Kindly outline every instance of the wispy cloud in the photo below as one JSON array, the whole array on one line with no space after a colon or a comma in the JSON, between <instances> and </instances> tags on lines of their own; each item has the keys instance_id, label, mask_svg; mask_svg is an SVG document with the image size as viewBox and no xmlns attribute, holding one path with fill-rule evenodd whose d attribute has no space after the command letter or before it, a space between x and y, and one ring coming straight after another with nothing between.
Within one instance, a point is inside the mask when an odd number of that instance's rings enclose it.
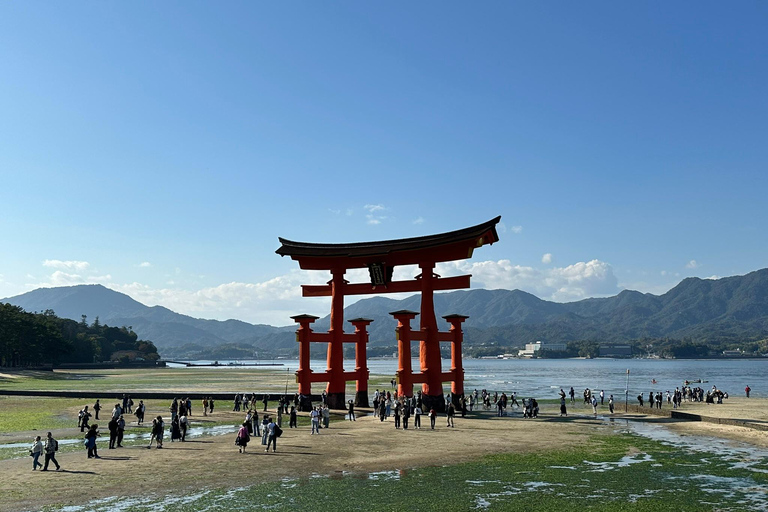
<instances>
[{"instance_id":1,"label":"wispy cloud","mask_svg":"<svg viewBox=\"0 0 768 512\"><path fill-rule=\"evenodd\" d=\"M76 273L69 273L61 270L57 270L41 282L29 283L25 286L32 288L70 286L82 284L104 284L110 282L112 278L111 274L99 275L84 275Z\"/></svg>"},{"instance_id":2,"label":"wispy cloud","mask_svg":"<svg viewBox=\"0 0 768 512\"><path fill-rule=\"evenodd\" d=\"M425 219L424 218L420 216L412 221L412 224L419 225L424 223L425 221Z\"/></svg>"},{"instance_id":3,"label":"wispy cloud","mask_svg":"<svg viewBox=\"0 0 768 512\"><path fill-rule=\"evenodd\" d=\"M474 287L494 289L521 289L544 299L558 301L571 301L589 297L613 295L620 291L616 277L610 264L595 259L587 262L578 262L565 267L555 267L544 269L515 265L508 260L470 262L464 261L438 264L437 273L444 275L455 275L461 273L472 274Z\"/></svg>"},{"instance_id":4,"label":"wispy cloud","mask_svg":"<svg viewBox=\"0 0 768 512\"><path fill-rule=\"evenodd\" d=\"M552 254L550 253L545 253L542 257L541 261L545 264L549 264L552 262L553 258Z\"/></svg>"},{"instance_id":5,"label":"wispy cloud","mask_svg":"<svg viewBox=\"0 0 768 512\"><path fill-rule=\"evenodd\" d=\"M84 271L91 265L85 261L67 260L69 261L55 260L46 260L42 261L42 265L46 267L53 268L61 269L71 271Z\"/></svg>"},{"instance_id":6,"label":"wispy cloud","mask_svg":"<svg viewBox=\"0 0 768 512\"><path fill-rule=\"evenodd\" d=\"M695 259L691 259L685 266L686 268L691 269L695 269L699 267L701 265Z\"/></svg>"},{"instance_id":7,"label":"wispy cloud","mask_svg":"<svg viewBox=\"0 0 768 512\"><path fill-rule=\"evenodd\" d=\"M377 225L387 218L387 216L382 214L388 209L383 205L379 204L365 204L364 209L368 212L366 215L367 223L371 225Z\"/></svg>"},{"instance_id":8,"label":"wispy cloud","mask_svg":"<svg viewBox=\"0 0 768 512\"><path fill-rule=\"evenodd\" d=\"M141 268L148 268L152 266L150 262L145 261L137 265Z\"/></svg>"},{"instance_id":9,"label":"wispy cloud","mask_svg":"<svg viewBox=\"0 0 768 512\"><path fill-rule=\"evenodd\" d=\"M523 231L523 227L519 225L517 225L509 228L510 231L515 234L519 234Z\"/></svg>"}]
</instances>

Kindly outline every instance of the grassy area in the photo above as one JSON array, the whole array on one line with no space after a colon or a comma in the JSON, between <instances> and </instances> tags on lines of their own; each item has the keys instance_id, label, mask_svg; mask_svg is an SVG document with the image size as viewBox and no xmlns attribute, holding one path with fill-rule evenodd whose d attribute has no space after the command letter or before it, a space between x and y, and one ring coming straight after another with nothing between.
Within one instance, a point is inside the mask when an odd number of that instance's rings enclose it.
<instances>
[{"instance_id":1,"label":"grassy area","mask_svg":"<svg viewBox=\"0 0 768 512\"><path fill-rule=\"evenodd\" d=\"M223 368L167 368L143 369L75 370L35 371L22 371L0 376L0 389L15 390L86 391L113 392L117 394L144 391L178 391L180 396L188 392L211 392L284 393L287 389L290 394L296 391L295 372L296 368L282 367L274 368ZM374 389L391 388L388 377L372 376L368 383L372 394ZM355 385L352 381L347 387L347 393L353 396L355 391ZM315 384L312 391L319 394L323 388L323 384Z\"/></svg>"},{"instance_id":2,"label":"grassy area","mask_svg":"<svg viewBox=\"0 0 768 512\"><path fill-rule=\"evenodd\" d=\"M713 454L706 457L631 434L594 435L584 446L526 455L509 454L488 456L471 463L371 473L340 473L257 485L243 489L203 489L190 495L167 498L143 497L139 500L118 498L86 504L87 510L106 511L119 505L121 510L140 511L201 511L225 509L260 509L300 511L316 510L319 503L333 504L335 510L387 511L396 510L440 511L449 510L509 510L560 511L576 506L580 509L615 511L629 510L642 511L750 510L766 506L765 490L768 485L768 475L735 466L724 457ZM446 452L446 462L450 462L450 447L442 447ZM55 511L59 507L51 507L44 510Z\"/></svg>"}]
</instances>

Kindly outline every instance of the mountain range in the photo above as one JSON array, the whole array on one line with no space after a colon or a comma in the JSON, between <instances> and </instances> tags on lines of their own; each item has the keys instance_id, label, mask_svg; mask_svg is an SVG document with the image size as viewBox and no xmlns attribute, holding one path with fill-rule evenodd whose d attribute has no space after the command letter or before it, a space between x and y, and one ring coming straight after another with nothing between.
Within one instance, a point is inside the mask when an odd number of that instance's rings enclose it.
<instances>
[{"instance_id":1,"label":"mountain range","mask_svg":"<svg viewBox=\"0 0 768 512\"><path fill-rule=\"evenodd\" d=\"M657 295L626 290L613 297L588 299L567 303L545 301L520 290L490 290L480 289L434 294L435 310L438 316L454 313L467 315L465 340L468 345L490 343L514 347L537 340L559 341L592 340L602 342L620 342L645 338L689 338L698 341L768 337L768 268L742 275L718 279L686 278L665 294ZM101 323L117 326L131 326L140 338L154 341L162 355L173 354L183 347L204 349L227 344L248 345L263 351L291 351L296 349L293 326L281 327L251 324L237 320L204 320L177 313L161 306L148 307L123 294L99 285L81 285L72 287L44 288L1 300L31 311L53 310L58 316L80 320L86 314L90 322L98 316ZM345 318L365 317L375 320L370 327L371 346L394 345L395 322L389 312L405 309L419 311L420 297L415 295L401 300L378 296L361 300L345 308ZM312 326L320 332L328 329L329 319L326 315ZM448 324L439 319L439 328L447 330ZM411 325L418 329L418 317Z\"/></svg>"}]
</instances>

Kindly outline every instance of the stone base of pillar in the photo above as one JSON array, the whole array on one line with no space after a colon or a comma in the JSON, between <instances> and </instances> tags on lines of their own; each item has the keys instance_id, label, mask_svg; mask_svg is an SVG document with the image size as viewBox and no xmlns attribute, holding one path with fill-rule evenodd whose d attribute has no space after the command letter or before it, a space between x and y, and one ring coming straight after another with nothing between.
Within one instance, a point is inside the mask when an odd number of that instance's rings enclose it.
<instances>
[{"instance_id":1,"label":"stone base of pillar","mask_svg":"<svg viewBox=\"0 0 768 512\"><path fill-rule=\"evenodd\" d=\"M461 402L460 404L461 399L464 395L457 394L453 393L451 393L451 398L454 405L458 414L461 410Z\"/></svg>"},{"instance_id":2,"label":"stone base of pillar","mask_svg":"<svg viewBox=\"0 0 768 512\"><path fill-rule=\"evenodd\" d=\"M312 400L310 396L300 395L298 410L300 412L307 412L312 410Z\"/></svg>"},{"instance_id":3,"label":"stone base of pillar","mask_svg":"<svg viewBox=\"0 0 768 512\"><path fill-rule=\"evenodd\" d=\"M327 393L327 404L330 409L347 409L348 405L346 402L346 396L344 392L337 393Z\"/></svg>"},{"instance_id":4,"label":"stone base of pillar","mask_svg":"<svg viewBox=\"0 0 768 512\"><path fill-rule=\"evenodd\" d=\"M445 398L444 394L436 395L427 395L422 393L422 401L423 405L422 409L426 415L430 409L434 409L437 413L445 413Z\"/></svg>"},{"instance_id":5,"label":"stone base of pillar","mask_svg":"<svg viewBox=\"0 0 768 512\"><path fill-rule=\"evenodd\" d=\"M357 391L355 395L354 404L357 407L369 407L369 402L368 391Z\"/></svg>"}]
</instances>

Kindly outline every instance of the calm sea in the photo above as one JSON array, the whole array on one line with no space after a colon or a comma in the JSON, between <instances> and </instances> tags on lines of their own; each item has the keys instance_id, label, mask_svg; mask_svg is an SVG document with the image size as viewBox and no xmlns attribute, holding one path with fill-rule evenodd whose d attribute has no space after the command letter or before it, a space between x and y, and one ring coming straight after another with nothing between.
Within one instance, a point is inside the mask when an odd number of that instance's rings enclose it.
<instances>
[{"instance_id":1,"label":"calm sea","mask_svg":"<svg viewBox=\"0 0 768 512\"><path fill-rule=\"evenodd\" d=\"M678 386L682 386L684 380L692 381L701 379L705 383L697 384L706 389L715 386L735 396L743 396L745 386L749 384L755 397L768 397L768 358L753 360L686 360L622 359L511 359L507 360L465 359L465 390L470 393L473 389L506 392L516 391L519 395L532 396L539 398L556 398L560 387L567 392L572 385L578 394L586 388L605 391L606 395L614 394L616 398L623 397L629 369L628 389L631 398L642 392L674 390ZM397 362L394 358L368 361L371 374L395 376ZM325 360L312 360L311 365L315 371L324 371ZM290 360L275 361L283 364L293 372L297 367L299 362ZM351 370L354 366L354 361L346 360L344 369ZM443 370L450 368L450 360L443 360ZM418 358L412 362L415 372L419 367ZM258 361L239 361L244 363Z\"/></svg>"}]
</instances>

